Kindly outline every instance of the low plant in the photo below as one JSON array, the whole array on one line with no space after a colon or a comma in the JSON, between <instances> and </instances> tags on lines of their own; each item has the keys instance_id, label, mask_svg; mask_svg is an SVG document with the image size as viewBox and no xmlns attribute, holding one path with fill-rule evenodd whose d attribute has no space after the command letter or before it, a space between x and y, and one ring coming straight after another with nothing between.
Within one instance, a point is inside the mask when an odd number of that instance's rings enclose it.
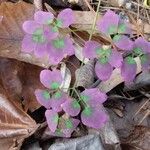
<instances>
[{"instance_id":1,"label":"low plant","mask_svg":"<svg viewBox=\"0 0 150 150\"><path fill-rule=\"evenodd\" d=\"M96 129L100 129L107 121L108 117L102 107L103 102L107 101L107 94L100 91L98 88L85 89L83 92L76 91L75 86L69 88L67 94L64 90L62 84L63 79L59 70L56 69L50 70L46 69L41 71L40 75L40 79L41 83L45 86L46 90L37 89L35 93L37 101L47 109L45 113L46 118L50 131L52 135L66 137L70 137L72 133L80 123L88 127ZM92 40L86 41L83 49L83 53L84 57L91 59L95 59L96 57L95 72L99 79L105 81L109 79L112 73L115 68L120 68L122 77L126 83L133 81L136 75L137 65L134 57L139 57L141 61L142 71L149 69L150 65L150 43L142 37L138 37L137 39L131 39L132 30L130 26L127 21L123 20L119 15L109 9L104 16L97 21L97 28L101 34L103 34L108 37L111 41L109 45L104 45ZM66 56L75 54L75 49L72 41L69 34L62 32L64 28L68 28L74 21L73 11L70 9L65 9L59 13L57 17L54 17L53 13L40 11L36 12L34 16L34 20L26 21L23 25L23 29L26 33L26 34L22 42L22 51L29 53L34 53L36 57L41 57L48 56L50 63L57 66Z\"/></svg>"}]
</instances>

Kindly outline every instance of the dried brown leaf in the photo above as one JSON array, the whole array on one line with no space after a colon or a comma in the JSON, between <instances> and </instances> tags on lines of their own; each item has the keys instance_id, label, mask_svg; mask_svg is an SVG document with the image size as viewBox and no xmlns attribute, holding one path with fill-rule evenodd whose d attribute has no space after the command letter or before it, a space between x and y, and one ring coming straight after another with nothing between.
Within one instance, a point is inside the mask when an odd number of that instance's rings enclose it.
<instances>
[{"instance_id":1,"label":"dried brown leaf","mask_svg":"<svg viewBox=\"0 0 150 150\"><path fill-rule=\"evenodd\" d=\"M44 88L40 82L39 77L40 72L42 69L42 68L35 65L30 65L32 64L25 63L15 60L3 58L0 58L0 78L1 84L5 90L7 97L16 103L20 105L20 107L21 109L23 104L26 111L29 109L30 111L34 111L36 109L40 107L40 105L37 101L34 94L35 89L40 88L40 89ZM22 101L23 99L23 103L22 105Z\"/></svg>"},{"instance_id":2,"label":"dried brown leaf","mask_svg":"<svg viewBox=\"0 0 150 150\"><path fill-rule=\"evenodd\" d=\"M7 99L4 95L5 93L2 88L1 86L0 88L0 144L2 149L5 150L15 150L19 149L24 139L30 136L37 128L37 126L34 120L28 116L25 112L18 108L12 101Z\"/></svg>"},{"instance_id":3,"label":"dried brown leaf","mask_svg":"<svg viewBox=\"0 0 150 150\"><path fill-rule=\"evenodd\" d=\"M8 58L12 58L16 59L30 63L45 67L49 66L48 59L44 58L45 59L38 59L34 57L35 56L29 54L25 54L21 52L21 42L23 38L24 34L22 28L22 26L23 22L34 17L33 16L35 9L33 5L21 1L19 2L14 4L14 3L7 2L2 3L0 7L0 16L3 16L2 22L0 24L0 56Z\"/></svg>"},{"instance_id":4,"label":"dried brown leaf","mask_svg":"<svg viewBox=\"0 0 150 150\"><path fill-rule=\"evenodd\" d=\"M90 60L89 62L76 71L76 79L77 81L76 86L78 87L80 86L86 88L88 88L94 83L95 75L96 77L94 69L95 64L95 60Z\"/></svg>"},{"instance_id":5,"label":"dried brown leaf","mask_svg":"<svg viewBox=\"0 0 150 150\"><path fill-rule=\"evenodd\" d=\"M128 149L130 150L129 148L131 148L133 150L149 150L150 140L150 128L142 126L137 126L133 131L131 135L124 140L122 141L123 145L125 145L129 147Z\"/></svg>"}]
</instances>

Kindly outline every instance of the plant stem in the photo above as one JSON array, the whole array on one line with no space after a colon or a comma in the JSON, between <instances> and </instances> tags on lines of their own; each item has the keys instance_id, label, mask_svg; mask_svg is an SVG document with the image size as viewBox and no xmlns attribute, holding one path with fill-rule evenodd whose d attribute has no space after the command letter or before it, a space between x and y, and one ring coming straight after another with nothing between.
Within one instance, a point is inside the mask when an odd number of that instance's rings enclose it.
<instances>
[{"instance_id":1,"label":"plant stem","mask_svg":"<svg viewBox=\"0 0 150 150\"><path fill-rule=\"evenodd\" d=\"M94 22L92 26L91 33L89 38L89 42L91 40L95 29L96 23L98 17L99 7L100 9L101 0L99 0L96 12L95 19L94 17Z\"/></svg>"}]
</instances>

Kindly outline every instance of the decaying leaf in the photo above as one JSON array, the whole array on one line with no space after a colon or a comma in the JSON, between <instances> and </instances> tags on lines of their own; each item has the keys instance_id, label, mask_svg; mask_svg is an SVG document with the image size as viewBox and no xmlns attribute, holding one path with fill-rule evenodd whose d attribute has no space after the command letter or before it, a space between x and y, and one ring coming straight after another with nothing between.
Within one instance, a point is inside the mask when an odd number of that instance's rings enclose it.
<instances>
[{"instance_id":1,"label":"decaying leaf","mask_svg":"<svg viewBox=\"0 0 150 150\"><path fill-rule=\"evenodd\" d=\"M0 130L0 144L2 149L5 150L14 150L19 149L24 139L30 136L37 128L38 127L33 119L32 119L23 111L16 106L12 101L7 99L3 94L5 94L1 86L0 91Z\"/></svg>"},{"instance_id":2,"label":"decaying leaf","mask_svg":"<svg viewBox=\"0 0 150 150\"><path fill-rule=\"evenodd\" d=\"M35 55L26 54L22 53L21 50L21 42L23 38L24 34L22 28L22 26L23 22L29 19L32 19L35 11L35 9L33 5L21 1L17 3L15 3L5 2L0 5L0 16L3 16L2 22L0 24L0 56L8 58L12 58L17 59L21 61L23 61L41 66L45 67L49 66L48 59L44 58L42 59L38 59L33 56Z\"/></svg>"},{"instance_id":3,"label":"decaying leaf","mask_svg":"<svg viewBox=\"0 0 150 150\"><path fill-rule=\"evenodd\" d=\"M149 149L150 141L150 128L142 126L136 126L132 133L131 132L130 136L123 140L122 141L122 147L128 147L128 149L137 150L147 150Z\"/></svg>"},{"instance_id":4,"label":"decaying leaf","mask_svg":"<svg viewBox=\"0 0 150 150\"><path fill-rule=\"evenodd\" d=\"M67 68L65 63L62 63L61 66L61 70L60 68L63 79L62 84L61 86L64 92L67 92L70 86L71 80L71 73L69 69Z\"/></svg>"},{"instance_id":5,"label":"decaying leaf","mask_svg":"<svg viewBox=\"0 0 150 150\"><path fill-rule=\"evenodd\" d=\"M3 87L6 93L5 93L9 99L10 99L15 103L16 103L20 105L20 108L22 108L22 99L24 108L27 112L27 110L33 111L38 108L40 107L40 105L37 101L34 94L35 89L40 88L44 88L40 82L39 77L40 72L42 69L42 68L35 65L33 65L26 63L21 62L16 60L3 58L0 58L0 83Z\"/></svg>"},{"instance_id":6,"label":"decaying leaf","mask_svg":"<svg viewBox=\"0 0 150 150\"><path fill-rule=\"evenodd\" d=\"M141 111L139 111L141 108L145 103L150 104L146 101L149 101L144 99L143 100L139 102L131 101L124 101L125 103L125 107L123 113L124 116L122 118L115 114L111 109L107 109L108 112L114 126L117 132L120 139L125 139L131 134L134 129L134 127L140 123L140 125L147 126L148 128L149 124L149 119L147 115L143 121L143 119L145 115L148 111L148 109L146 109L146 104ZM145 109L147 110L144 110Z\"/></svg>"},{"instance_id":7,"label":"decaying leaf","mask_svg":"<svg viewBox=\"0 0 150 150\"><path fill-rule=\"evenodd\" d=\"M65 62L68 69L70 70L71 74L71 85L70 83L71 87L75 82L75 72L80 66L80 61L73 55L74 56L70 56L66 62Z\"/></svg>"},{"instance_id":8,"label":"decaying leaf","mask_svg":"<svg viewBox=\"0 0 150 150\"><path fill-rule=\"evenodd\" d=\"M124 4L126 0L109 0L107 1L111 4L109 5L115 6L119 6L120 7Z\"/></svg>"},{"instance_id":9,"label":"decaying leaf","mask_svg":"<svg viewBox=\"0 0 150 150\"><path fill-rule=\"evenodd\" d=\"M78 138L67 140L69 139L64 139L60 141L55 143L56 144L51 145L48 150L68 150L72 149L77 150L104 150L103 145L98 135L88 135L86 136L85 136Z\"/></svg>"},{"instance_id":10,"label":"decaying leaf","mask_svg":"<svg viewBox=\"0 0 150 150\"><path fill-rule=\"evenodd\" d=\"M94 83L95 75L96 77L94 69L95 64L95 60L90 60L89 62L80 68L81 69L76 70L76 79L77 81L76 86L78 87L80 86L86 88L88 88Z\"/></svg>"}]
</instances>

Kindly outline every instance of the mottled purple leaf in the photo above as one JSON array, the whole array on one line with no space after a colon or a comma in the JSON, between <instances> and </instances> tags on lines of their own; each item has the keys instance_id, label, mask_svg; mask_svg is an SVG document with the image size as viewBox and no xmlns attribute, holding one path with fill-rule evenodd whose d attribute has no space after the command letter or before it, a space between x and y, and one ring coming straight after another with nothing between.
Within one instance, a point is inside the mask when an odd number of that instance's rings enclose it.
<instances>
[{"instance_id":1,"label":"mottled purple leaf","mask_svg":"<svg viewBox=\"0 0 150 150\"><path fill-rule=\"evenodd\" d=\"M113 41L116 46L120 49L122 50L131 51L133 47L133 43L127 36L123 35L116 35L113 37Z\"/></svg>"},{"instance_id":2,"label":"mottled purple leaf","mask_svg":"<svg viewBox=\"0 0 150 150\"><path fill-rule=\"evenodd\" d=\"M55 132L56 129L58 124L58 120L59 118L58 113L52 110L46 110L45 114L47 123L49 128L52 132Z\"/></svg>"},{"instance_id":3,"label":"mottled purple leaf","mask_svg":"<svg viewBox=\"0 0 150 150\"><path fill-rule=\"evenodd\" d=\"M85 44L84 48L83 49L83 55L87 58L95 58L96 56L96 50L99 48L101 48L101 46L98 42L94 41L87 41Z\"/></svg>"},{"instance_id":4,"label":"mottled purple leaf","mask_svg":"<svg viewBox=\"0 0 150 150\"><path fill-rule=\"evenodd\" d=\"M43 85L48 88L56 90L54 89L58 89L61 84L62 80L62 77L60 71L56 70L51 71L49 70L45 70L47 69L43 70L42 70L40 74L40 80Z\"/></svg>"},{"instance_id":5,"label":"mottled purple leaf","mask_svg":"<svg viewBox=\"0 0 150 150\"><path fill-rule=\"evenodd\" d=\"M143 38L142 37L138 37L140 38L136 39L133 45L133 49L135 53L141 55L139 54L146 53L150 53L150 43Z\"/></svg>"},{"instance_id":6,"label":"mottled purple leaf","mask_svg":"<svg viewBox=\"0 0 150 150\"><path fill-rule=\"evenodd\" d=\"M117 33L117 31L119 20L119 16L112 11L110 10L108 10L105 14L97 23L97 27L99 31L107 35L109 35Z\"/></svg>"},{"instance_id":7,"label":"mottled purple leaf","mask_svg":"<svg viewBox=\"0 0 150 150\"><path fill-rule=\"evenodd\" d=\"M61 91L56 91L58 92L55 92L52 94L51 105L53 109L57 112L60 112L62 109L61 105L66 101L68 101L69 98L67 94Z\"/></svg>"},{"instance_id":8,"label":"mottled purple leaf","mask_svg":"<svg viewBox=\"0 0 150 150\"><path fill-rule=\"evenodd\" d=\"M32 53L30 52L34 51L35 47L36 47L36 43L32 41L32 35L26 34L28 35L25 35L22 41L22 46L21 51L28 53Z\"/></svg>"},{"instance_id":9,"label":"mottled purple leaf","mask_svg":"<svg viewBox=\"0 0 150 150\"><path fill-rule=\"evenodd\" d=\"M109 58L109 64L110 62L111 66L119 68L117 67L120 67L122 64L123 58L121 53L114 49L113 49Z\"/></svg>"},{"instance_id":10,"label":"mottled purple leaf","mask_svg":"<svg viewBox=\"0 0 150 150\"><path fill-rule=\"evenodd\" d=\"M98 88L91 88L93 89L88 89L84 90L81 94L81 98L87 105L95 107L95 106L99 106L104 102L107 100L107 95L106 94L101 92Z\"/></svg>"},{"instance_id":11,"label":"mottled purple leaf","mask_svg":"<svg viewBox=\"0 0 150 150\"><path fill-rule=\"evenodd\" d=\"M61 118L60 117L60 122L59 123L61 124L62 119L64 123L65 121L65 125L62 126L57 128L55 132L51 132L50 130L50 134L57 137L68 137L66 138L71 137L72 132L74 131L79 124L80 122L78 119L70 118L64 120L64 117L63 119Z\"/></svg>"},{"instance_id":12,"label":"mottled purple leaf","mask_svg":"<svg viewBox=\"0 0 150 150\"><path fill-rule=\"evenodd\" d=\"M112 73L113 69L113 67L108 63L102 63L99 61L98 60L95 66L95 70L96 74L97 75L99 79L104 81L109 79Z\"/></svg>"},{"instance_id":13,"label":"mottled purple leaf","mask_svg":"<svg viewBox=\"0 0 150 150\"><path fill-rule=\"evenodd\" d=\"M74 18L73 11L70 9L68 8L63 10L58 14L57 19L56 25L61 28L65 28L70 26L70 25L74 23Z\"/></svg>"},{"instance_id":14,"label":"mottled purple leaf","mask_svg":"<svg viewBox=\"0 0 150 150\"><path fill-rule=\"evenodd\" d=\"M46 90L42 90L39 89L35 90L35 95L38 102L43 106L48 109L52 108L51 107L51 100L50 93Z\"/></svg>"},{"instance_id":15,"label":"mottled purple leaf","mask_svg":"<svg viewBox=\"0 0 150 150\"><path fill-rule=\"evenodd\" d=\"M33 34L36 30L41 29L42 29L42 26L34 21L32 20L28 20L30 21L25 21L23 24L23 29L26 33L31 34Z\"/></svg>"},{"instance_id":16,"label":"mottled purple leaf","mask_svg":"<svg viewBox=\"0 0 150 150\"><path fill-rule=\"evenodd\" d=\"M131 34L132 32L131 28L128 22L124 21L125 20L120 20L118 26L118 33L121 34Z\"/></svg>"},{"instance_id":17,"label":"mottled purple leaf","mask_svg":"<svg viewBox=\"0 0 150 150\"><path fill-rule=\"evenodd\" d=\"M135 58L133 58L129 56L125 58L123 62L123 64L121 68L121 74L124 79L125 82L129 82L133 81L136 75L137 65L134 59Z\"/></svg>"},{"instance_id":18,"label":"mottled purple leaf","mask_svg":"<svg viewBox=\"0 0 150 150\"><path fill-rule=\"evenodd\" d=\"M70 36L67 36L63 38L59 37L51 41L48 45L48 49L49 49L48 53L49 53L50 62L52 62L54 64L58 64L66 55L70 55L74 54L74 48L73 43L69 37Z\"/></svg>"},{"instance_id":19,"label":"mottled purple leaf","mask_svg":"<svg viewBox=\"0 0 150 150\"><path fill-rule=\"evenodd\" d=\"M87 107L82 111L81 115L81 119L83 124L89 127L96 129L100 129L105 124L107 120L107 116L104 111L102 111L100 107Z\"/></svg>"},{"instance_id":20,"label":"mottled purple leaf","mask_svg":"<svg viewBox=\"0 0 150 150\"><path fill-rule=\"evenodd\" d=\"M53 22L54 16L51 12L37 11L34 15L34 19L37 23L42 24L51 24Z\"/></svg>"},{"instance_id":21,"label":"mottled purple leaf","mask_svg":"<svg viewBox=\"0 0 150 150\"><path fill-rule=\"evenodd\" d=\"M71 116L77 116L79 113L81 108L80 105L77 100L73 99L75 100L70 99L69 98L66 102L61 105L64 111Z\"/></svg>"}]
</instances>

